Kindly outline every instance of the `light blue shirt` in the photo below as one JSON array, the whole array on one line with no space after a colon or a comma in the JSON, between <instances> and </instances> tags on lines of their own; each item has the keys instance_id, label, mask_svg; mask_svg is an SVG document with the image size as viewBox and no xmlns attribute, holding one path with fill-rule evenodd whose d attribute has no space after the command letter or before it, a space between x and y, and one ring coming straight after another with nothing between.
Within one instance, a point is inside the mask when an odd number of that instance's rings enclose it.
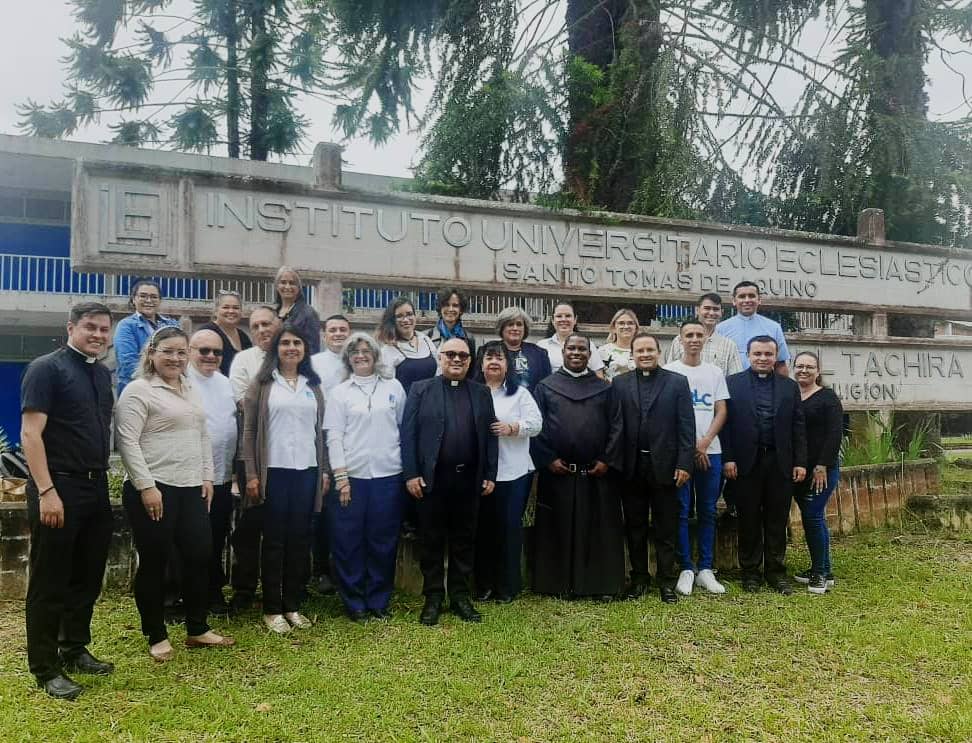
<instances>
[{"instance_id":1,"label":"light blue shirt","mask_svg":"<svg viewBox=\"0 0 972 743\"><path fill-rule=\"evenodd\" d=\"M120 320L116 327L113 344L116 360L117 384L117 392L119 399L125 387L133 378L137 369L142 349L157 329L167 326L178 326L180 321L158 314L155 327L143 316L138 311Z\"/></svg>"},{"instance_id":2,"label":"light blue shirt","mask_svg":"<svg viewBox=\"0 0 972 743\"><path fill-rule=\"evenodd\" d=\"M716 327L716 333L730 339L736 344L744 371L750 367L747 351L747 346L750 339L762 335L770 336L776 340L778 347L778 362L785 362L789 360L789 354L782 328L779 323L755 312L752 316L747 317L737 314L730 318L719 323Z\"/></svg>"}]
</instances>

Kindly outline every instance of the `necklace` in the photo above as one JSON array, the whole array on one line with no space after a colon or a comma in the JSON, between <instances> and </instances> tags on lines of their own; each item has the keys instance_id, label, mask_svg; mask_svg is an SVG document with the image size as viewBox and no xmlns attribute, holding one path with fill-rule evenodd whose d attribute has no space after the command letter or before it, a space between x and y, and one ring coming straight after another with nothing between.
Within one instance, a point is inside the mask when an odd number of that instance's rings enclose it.
<instances>
[{"instance_id":1,"label":"necklace","mask_svg":"<svg viewBox=\"0 0 972 743\"><path fill-rule=\"evenodd\" d=\"M296 390L300 376L292 378L281 375L290 388Z\"/></svg>"}]
</instances>

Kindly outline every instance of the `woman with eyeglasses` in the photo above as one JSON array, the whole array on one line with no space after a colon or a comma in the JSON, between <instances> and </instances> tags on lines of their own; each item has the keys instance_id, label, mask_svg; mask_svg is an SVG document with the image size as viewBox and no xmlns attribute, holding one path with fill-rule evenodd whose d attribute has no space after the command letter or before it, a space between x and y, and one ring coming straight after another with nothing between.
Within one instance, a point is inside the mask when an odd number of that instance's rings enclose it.
<instances>
[{"instance_id":1,"label":"woman with eyeglasses","mask_svg":"<svg viewBox=\"0 0 972 743\"><path fill-rule=\"evenodd\" d=\"M336 487L330 491L325 512L328 519L338 591L350 619L358 623L368 618L386 619L393 588L399 535L405 502L401 473L402 469L399 430L403 415L406 395L402 385L381 366L379 345L366 333L353 333L344 345L340 358L350 377L331 390L324 417L329 456Z\"/></svg>"},{"instance_id":2,"label":"woman with eyeglasses","mask_svg":"<svg viewBox=\"0 0 972 743\"><path fill-rule=\"evenodd\" d=\"M812 473L794 486L794 497L800 510L805 536L811 560L811 568L795 575L795 581L806 584L811 594L825 594L834 584L830 552L830 536L826 518L827 504L838 484L840 476L839 452L843 431L843 411L841 403L834 391L822 385L820 359L815 353L804 351L794 358L794 375L800 389L806 429L807 449L807 461Z\"/></svg>"},{"instance_id":3,"label":"woman with eyeglasses","mask_svg":"<svg viewBox=\"0 0 972 743\"><path fill-rule=\"evenodd\" d=\"M520 385L507 360L506 349L502 341L490 341L480 348L475 364L474 380L486 383L491 392L497 422L492 424L491 431L498 439L498 465L495 489L490 497L482 499L477 526L476 554L474 564L478 601L495 600L501 603L510 603L522 590L521 563L523 546L522 521L533 478L534 467L530 454L530 439L541 432L542 417L536 402L526 388Z\"/></svg>"},{"instance_id":4,"label":"woman with eyeglasses","mask_svg":"<svg viewBox=\"0 0 972 743\"><path fill-rule=\"evenodd\" d=\"M382 346L381 353L381 363L394 371L394 375L402 385L407 395L411 385L415 382L435 376L438 368L436 347L429 337L416 331L417 318L414 306L408 298L400 295L385 309L374 336Z\"/></svg>"},{"instance_id":5,"label":"woman with eyeglasses","mask_svg":"<svg viewBox=\"0 0 972 743\"><path fill-rule=\"evenodd\" d=\"M186 647L233 646L234 639L214 633L207 623L211 538L208 512L213 493L213 463L204 407L185 374L188 356L188 337L179 327L163 327L153 334L143 350L137 378L127 385L117 404L114 419L117 446L128 475L123 487L123 505L130 522L139 559L133 590L152 659L163 663L174 655L164 620L164 575L170 551L174 546L182 564L182 593L185 609Z\"/></svg>"},{"instance_id":6,"label":"woman with eyeglasses","mask_svg":"<svg viewBox=\"0 0 972 743\"><path fill-rule=\"evenodd\" d=\"M244 509L263 505L262 572L264 624L275 634L311 627L312 622L299 611L309 575L312 515L320 510L330 482L329 463L324 441L323 421L325 405L319 378L311 364L307 341L295 325L286 322L275 336L256 377L244 396L243 461L246 473Z\"/></svg>"},{"instance_id":7,"label":"woman with eyeglasses","mask_svg":"<svg viewBox=\"0 0 972 743\"><path fill-rule=\"evenodd\" d=\"M598 352L604 364L604 371L605 377L608 381L635 368L631 347L633 339L640 329L640 324L633 310L627 309L620 309L614 315L609 325L609 330L606 343L598 348Z\"/></svg>"},{"instance_id":8,"label":"woman with eyeglasses","mask_svg":"<svg viewBox=\"0 0 972 743\"><path fill-rule=\"evenodd\" d=\"M138 367L142 350L153 333L160 328L170 326L178 326L178 320L160 314L161 300L161 290L159 284L153 279L143 278L135 281L130 288L129 307L133 310L132 314L122 319L116 326L113 344L116 361L116 377L117 393L120 397L126 385L132 380Z\"/></svg>"},{"instance_id":9,"label":"woman with eyeglasses","mask_svg":"<svg viewBox=\"0 0 972 743\"><path fill-rule=\"evenodd\" d=\"M217 333L223 341L223 350L220 365L220 372L228 378L233 359L238 352L252 347L252 342L248 335L239 327L242 316L242 302L239 292L223 290L216 293L214 311L211 321L201 326L200 329L211 330Z\"/></svg>"},{"instance_id":10,"label":"woman with eyeglasses","mask_svg":"<svg viewBox=\"0 0 972 743\"><path fill-rule=\"evenodd\" d=\"M280 266L274 280L275 292L275 310L281 322L294 325L302 336L306 339L308 356L319 353L321 344L321 328L320 317L314 308L307 303L303 296L301 278L295 270L288 266Z\"/></svg>"}]
</instances>

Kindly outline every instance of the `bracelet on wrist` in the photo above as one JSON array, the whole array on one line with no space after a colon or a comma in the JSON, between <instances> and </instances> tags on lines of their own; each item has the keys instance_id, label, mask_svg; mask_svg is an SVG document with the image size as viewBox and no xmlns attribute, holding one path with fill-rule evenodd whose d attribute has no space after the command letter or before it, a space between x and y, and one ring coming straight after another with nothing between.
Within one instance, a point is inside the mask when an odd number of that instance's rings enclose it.
<instances>
[{"instance_id":1,"label":"bracelet on wrist","mask_svg":"<svg viewBox=\"0 0 972 743\"><path fill-rule=\"evenodd\" d=\"M55 486L56 485L52 484L46 488L38 492L38 497L41 497L55 489Z\"/></svg>"}]
</instances>

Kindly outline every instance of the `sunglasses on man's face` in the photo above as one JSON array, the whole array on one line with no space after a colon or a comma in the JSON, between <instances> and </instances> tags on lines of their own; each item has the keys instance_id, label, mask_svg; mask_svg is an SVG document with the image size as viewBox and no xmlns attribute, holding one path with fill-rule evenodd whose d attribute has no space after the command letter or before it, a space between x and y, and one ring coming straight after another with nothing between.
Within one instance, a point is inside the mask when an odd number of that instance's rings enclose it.
<instances>
[{"instance_id":1,"label":"sunglasses on man's face","mask_svg":"<svg viewBox=\"0 0 972 743\"><path fill-rule=\"evenodd\" d=\"M459 351L450 351L452 350L440 352L449 360L452 361L457 359L461 361L466 361L470 359L471 355L469 352Z\"/></svg>"},{"instance_id":2,"label":"sunglasses on man's face","mask_svg":"<svg viewBox=\"0 0 972 743\"><path fill-rule=\"evenodd\" d=\"M213 348L209 347L201 347L196 349L201 356L222 356L223 354L222 349Z\"/></svg>"}]
</instances>

